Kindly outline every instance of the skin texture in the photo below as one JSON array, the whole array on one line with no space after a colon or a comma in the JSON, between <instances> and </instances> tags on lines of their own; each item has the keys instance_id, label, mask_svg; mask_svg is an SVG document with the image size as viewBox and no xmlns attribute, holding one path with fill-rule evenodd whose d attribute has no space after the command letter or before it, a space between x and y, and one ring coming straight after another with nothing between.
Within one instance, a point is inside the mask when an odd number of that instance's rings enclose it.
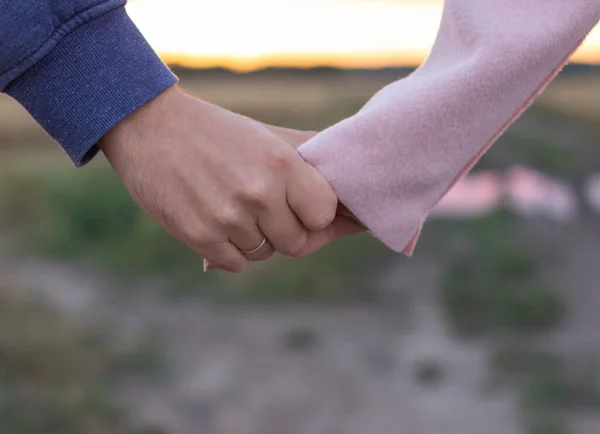
<instances>
[{"instance_id":1,"label":"skin texture","mask_svg":"<svg viewBox=\"0 0 600 434\"><path fill-rule=\"evenodd\" d=\"M366 231L365 227L347 208L344 204L338 202L335 218L332 223L325 228L319 231L309 231L308 238L303 248L291 256L297 258L309 256L315 253L322 248L339 239ZM267 128L287 142L292 148L297 149L306 142L319 133L311 131L301 131L263 124Z\"/></svg>"},{"instance_id":2,"label":"skin texture","mask_svg":"<svg viewBox=\"0 0 600 434\"><path fill-rule=\"evenodd\" d=\"M133 113L104 136L99 145L133 198L144 211L174 236L183 241L215 268L236 272L243 270L249 262L267 259L276 251L288 256L304 256L312 253L342 235L359 229L349 218L338 215L338 201L329 184L319 172L303 160L295 149L315 134L265 125L189 96L174 86ZM244 254L260 245L265 236L269 242L256 252Z\"/></svg>"},{"instance_id":3,"label":"skin texture","mask_svg":"<svg viewBox=\"0 0 600 434\"><path fill-rule=\"evenodd\" d=\"M293 258L300 258L309 256L337 240L349 236L364 232L368 229L342 204L338 202L336 215L332 223L322 230L318 231L309 231L307 241L303 247L293 255L289 255ZM317 134L316 132L300 131L267 125L264 125L288 143L292 147L296 149ZM204 258L204 271L217 268Z\"/></svg>"}]
</instances>

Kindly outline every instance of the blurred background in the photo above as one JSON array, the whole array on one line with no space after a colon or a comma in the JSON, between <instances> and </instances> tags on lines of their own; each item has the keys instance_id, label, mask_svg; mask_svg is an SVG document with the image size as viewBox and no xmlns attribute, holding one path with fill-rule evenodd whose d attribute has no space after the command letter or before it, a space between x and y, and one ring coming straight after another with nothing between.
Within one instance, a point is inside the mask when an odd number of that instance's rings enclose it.
<instances>
[{"instance_id":1,"label":"blurred background","mask_svg":"<svg viewBox=\"0 0 600 434\"><path fill-rule=\"evenodd\" d=\"M600 307L600 72L600 32L594 31L574 60L528 112L499 141L463 182L459 183L436 209L411 260L392 253L367 235L341 241L310 258L294 261L278 257L235 277L216 271L203 274L201 259L167 235L138 210L101 156L79 171L15 102L0 94L0 431L9 434L393 434L596 434L600 429L599 343ZM441 1L395 0L133 0L127 10L148 39L180 77L182 86L197 96L268 123L318 131L356 112L379 88L407 74L424 60L434 39L441 12Z\"/></svg>"}]
</instances>

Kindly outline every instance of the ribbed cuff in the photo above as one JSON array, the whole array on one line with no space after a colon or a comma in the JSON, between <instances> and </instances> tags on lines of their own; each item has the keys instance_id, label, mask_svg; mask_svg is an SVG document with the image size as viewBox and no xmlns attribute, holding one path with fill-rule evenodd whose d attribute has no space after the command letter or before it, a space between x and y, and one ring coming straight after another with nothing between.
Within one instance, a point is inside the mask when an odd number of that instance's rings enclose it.
<instances>
[{"instance_id":1,"label":"ribbed cuff","mask_svg":"<svg viewBox=\"0 0 600 434\"><path fill-rule=\"evenodd\" d=\"M5 91L25 107L51 137L57 141L77 166L87 163L97 152L96 143L105 133L131 113L177 82L177 79L155 53L127 15L123 7L119 7L103 15L82 24L63 38L50 53L10 84Z\"/></svg>"}]
</instances>

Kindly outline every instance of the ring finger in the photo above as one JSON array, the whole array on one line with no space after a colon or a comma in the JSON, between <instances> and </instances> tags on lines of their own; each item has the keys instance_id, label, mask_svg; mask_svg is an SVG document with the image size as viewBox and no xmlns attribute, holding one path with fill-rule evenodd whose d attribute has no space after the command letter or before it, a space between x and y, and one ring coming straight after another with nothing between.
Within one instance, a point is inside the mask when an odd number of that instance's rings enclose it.
<instances>
[{"instance_id":1,"label":"ring finger","mask_svg":"<svg viewBox=\"0 0 600 434\"><path fill-rule=\"evenodd\" d=\"M230 242L239 249L241 253L251 261L263 261L269 258L274 254L274 250L270 242L260 230L256 222L249 219L241 226L226 228Z\"/></svg>"}]
</instances>

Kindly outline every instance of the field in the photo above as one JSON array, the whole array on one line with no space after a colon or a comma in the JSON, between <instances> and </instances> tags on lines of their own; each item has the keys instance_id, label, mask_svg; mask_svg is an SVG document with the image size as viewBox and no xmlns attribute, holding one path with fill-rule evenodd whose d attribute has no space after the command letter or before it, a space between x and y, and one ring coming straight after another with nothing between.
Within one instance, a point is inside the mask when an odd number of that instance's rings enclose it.
<instances>
[{"instance_id":1,"label":"field","mask_svg":"<svg viewBox=\"0 0 600 434\"><path fill-rule=\"evenodd\" d=\"M595 434L600 423L598 310L600 306L598 255L600 251L600 217L585 203L576 217L564 222L519 216L506 207L488 215L457 220L434 220L428 224L414 259L395 256L368 235L342 241L300 262L278 257L235 278L218 272L204 274L198 258L152 223L137 209L102 157L78 171L15 102L0 94L0 274L0 356L0 390L10 390L14 399L0 401L0 425L13 434L122 432L193 434L200 425L203 433L389 434L402 425L409 434L479 434L494 425L494 434ZM400 72L273 71L246 75L212 72L183 72L181 85L194 95L270 124L318 131L356 112L376 90L399 77ZM560 77L521 120L506 134L475 169L502 172L521 163L570 185L581 203L584 181L599 170L600 75L568 75Z\"/></svg>"},{"instance_id":2,"label":"field","mask_svg":"<svg viewBox=\"0 0 600 434\"><path fill-rule=\"evenodd\" d=\"M189 92L206 100L238 112L249 114L266 121L278 121L283 125L300 128L304 124L311 128L323 128L357 109L376 91L406 73L398 72L338 72L302 73L290 74L282 73L262 74L256 73L249 76L225 73L197 74L185 72L180 83ZM600 100L596 97L600 89L600 77L594 74L560 77L540 98L536 106L580 119L597 122L600 111ZM14 142L44 140L44 133L29 117L25 110L3 95L0 99L0 138L4 145Z\"/></svg>"},{"instance_id":3,"label":"field","mask_svg":"<svg viewBox=\"0 0 600 434\"><path fill-rule=\"evenodd\" d=\"M600 99L596 97L600 91L600 78L594 75L582 77L564 77L554 83L541 97L538 103L540 107L572 118L595 123L600 122Z\"/></svg>"}]
</instances>

